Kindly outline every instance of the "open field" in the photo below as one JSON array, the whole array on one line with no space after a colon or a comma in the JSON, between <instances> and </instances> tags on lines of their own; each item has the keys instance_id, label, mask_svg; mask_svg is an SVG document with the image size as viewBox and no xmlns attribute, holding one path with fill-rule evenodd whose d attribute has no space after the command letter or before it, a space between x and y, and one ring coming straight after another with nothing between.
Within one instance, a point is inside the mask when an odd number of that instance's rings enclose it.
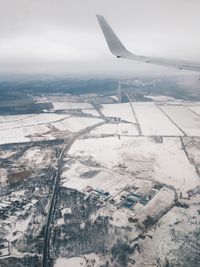
<instances>
[{"instance_id":1,"label":"open field","mask_svg":"<svg viewBox=\"0 0 200 267\"><path fill-rule=\"evenodd\" d=\"M53 102L54 111L55 110L66 110L81 109L91 109L92 107L92 105L88 103L72 102L68 102L65 101L61 102Z\"/></svg>"},{"instance_id":2,"label":"open field","mask_svg":"<svg viewBox=\"0 0 200 267\"><path fill-rule=\"evenodd\" d=\"M80 131L80 130L98 123L101 122L102 122L102 120L98 118L94 118L76 117L71 117L61 122L52 123L53 126L60 130L61 129L63 131L77 132Z\"/></svg>"},{"instance_id":3,"label":"open field","mask_svg":"<svg viewBox=\"0 0 200 267\"><path fill-rule=\"evenodd\" d=\"M150 102L151 103L132 103L134 110L140 124L142 133L144 135L158 135L163 136L161 135L168 136L179 136L183 135L183 134L158 108L154 103Z\"/></svg>"},{"instance_id":4,"label":"open field","mask_svg":"<svg viewBox=\"0 0 200 267\"><path fill-rule=\"evenodd\" d=\"M176 137L185 135L192 136L200 136L200 118L198 114L200 107L198 102L192 104L189 102L182 102L178 105L167 102L165 105L160 105L150 102L133 102L135 103L111 104L104 104L100 111L108 118L108 121L106 125L102 125L91 132L92 135L107 135L130 136L144 135L145 136L172 136ZM82 108L86 106L83 116L79 115L50 113L37 114L0 116L0 144L46 140L51 140L56 138L65 136L71 132L76 132L87 127L103 121L96 109L88 109L88 103L82 103ZM70 102L76 107L78 106L79 102ZM113 121L109 124L109 120ZM60 102L63 104L66 102Z\"/></svg>"},{"instance_id":5,"label":"open field","mask_svg":"<svg viewBox=\"0 0 200 267\"><path fill-rule=\"evenodd\" d=\"M91 130L91 134L95 136L96 135L110 135L127 136L132 136L139 135L136 125L134 125L130 123L119 123L115 124L107 124L100 126L96 128L92 131Z\"/></svg>"},{"instance_id":6,"label":"open field","mask_svg":"<svg viewBox=\"0 0 200 267\"><path fill-rule=\"evenodd\" d=\"M198 101L196 104L190 105L188 104L186 107L195 113L200 116L200 104Z\"/></svg>"},{"instance_id":7,"label":"open field","mask_svg":"<svg viewBox=\"0 0 200 267\"><path fill-rule=\"evenodd\" d=\"M136 179L144 179L155 181L169 185L171 185L181 192L185 193L185 192L194 188L199 185L199 178L194 167L190 164L184 151L182 150L179 138L163 138L163 142L157 142L153 139L144 137L121 137L120 141L117 137L110 137L110 138L78 140L72 147L69 152L69 155L75 158L81 158L86 159L91 157L96 162L105 168L114 172L115 173L121 173L131 175L133 180ZM70 185L70 180L74 184L73 177L77 177L78 171L76 170L68 175L70 179L66 184ZM91 183L89 178L88 185L94 186ZM84 178L79 177L80 181ZM101 179L102 175L98 177ZM79 183L74 183L78 185L79 187Z\"/></svg>"},{"instance_id":8,"label":"open field","mask_svg":"<svg viewBox=\"0 0 200 267\"><path fill-rule=\"evenodd\" d=\"M200 116L199 116L186 108L186 107L181 105L177 106L172 105L170 106L161 106L161 108L171 119L172 120L184 131L186 135L191 136L200 136Z\"/></svg>"},{"instance_id":9,"label":"open field","mask_svg":"<svg viewBox=\"0 0 200 267\"><path fill-rule=\"evenodd\" d=\"M31 126L38 125L48 124L55 121L59 121L65 119L69 117L69 115L63 115L52 113L46 113L42 114L31 114L27 116L23 115L19 115L15 116L16 115L10 116L0 116L1 121L0 126L0 130L6 129L4 130L19 128Z\"/></svg>"},{"instance_id":10,"label":"open field","mask_svg":"<svg viewBox=\"0 0 200 267\"><path fill-rule=\"evenodd\" d=\"M123 103L121 104L107 104L103 105L103 107L102 111L105 116L110 117L115 117L120 118L125 121L129 122L136 123L136 121L133 113L132 112L131 107L129 103Z\"/></svg>"},{"instance_id":11,"label":"open field","mask_svg":"<svg viewBox=\"0 0 200 267\"><path fill-rule=\"evenodd\" d=\"M15 117L14 119L15 121L12 120L12 116L9 117L10 122L0 123L0 144L16 143L34 141L50 140L55 139L58 137L66 137L66 133L67 134L71 132L76 132L87 127L102 121L102 120L97 118L73 117L69 117L68 115L46 114L34 115L24 118L23 114L20 121L20 115L17 116L17 122ZM1 117L5 121L5 116Z\"/></svg>"}]
</instances>

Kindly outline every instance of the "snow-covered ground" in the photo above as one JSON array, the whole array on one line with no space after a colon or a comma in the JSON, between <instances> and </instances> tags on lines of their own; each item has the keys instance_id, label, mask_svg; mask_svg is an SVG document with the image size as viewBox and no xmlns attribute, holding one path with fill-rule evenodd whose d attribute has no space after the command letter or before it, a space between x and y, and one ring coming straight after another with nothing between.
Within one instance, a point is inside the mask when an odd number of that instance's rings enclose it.
<instances>
[{"instance_id":1,"label":"snow-covered ground","mask_svg":"<svg viewBox=\"0 0 200 267\"><path fill-rule=\"evenodd\" d=\"M160 95L145 95L144 97L150 98L151 99L156 102L161 102L172 101L176 100L176 99L170 96Z\"/></svg>"},{"instance_id":2,"label":"snow-covered ground","mask_svg":"<svg viewBox=\"0 0 200 267\"><path fill-rule=\"evenodd\" d=\"M87 254L80 257L75 257L67 259L68 258L58 258L54 264L54 267L90 267L98 267L105 266L105 261L101 255L101 257L94 253L89 253L91 254Z\"/></svg>"},{"instance_id":3,"label":"snow-covered ground","mask_svg":"<svg viewBox=\"0 0 200 267\"><path fill-rule=\"evenodd\" d=\"M193 111L195 113L199 115L200 117L200 105L198 102L198 105L187 105L186 107Z\"/></svg>"},{"instance_id":4,"label":"snow-covered ground","mask_svg":"<svg viewBox=\"0 0 200 267\"><path fill-rule=\"evenodd\" d=\"M135 136L139 134L138 132L138 128L137 130L136 125L131 124L127 123L120 123L116 126L118 126L117 129L117 133L118 135L127 136L133 136L131 135Z\"/></svg>"},{"instance_id":5,"label":"snow-covered ground","mask_svg":"<svg viewBox=\"0 0 200 267\"><path fill-rule=\"evenodd\" d=\"M130 136L135 136L139 135L137 126L140 126L142 134L146 136L183 136L185 134L189 136L200 136L200 116L198 115L200 111L200 104L198 103L182 102L178 104L170 104L167 102L159 106L159 107L152 102L134 102L132 104L134 111L132 109L130 103L103 104L102 112L105 116L121 118L129 123L120 123L115 121L114 123L103 125L95 129L90 133L93 135L107 135ZM0 116L0 144L25 142L43 140L49 140L57 138L59 136L65 136L71 132L77 132L87 127L103 121L97 111L88 103L84 102L80 103L76 102L58 102L64 105L69 103L69 109L78 108L79 103L80 104L79 108L83 108L84 116L72 116L64 114L48 113L40 114L18 115ZM134 113L135 112L139 125L137 123ZM85 117L88 113L90 116ZM90 117L92 115L97 118Z\"/></svg>"},{"instance_id":6,"label":"snow-covered ground","mask_svg":"<svg viewBox=\"0 0 200 267\"><path fill-rule=\"evenodd\" d=\"M199 248L198 229L199 219L198 210L198 206L194 205L187 209L181 209L176 206L160 219L158 227L154 228L148 232L149 236L145 240L141 240L139 243L141 249L140 254L137 250L132 257L137 259L136 267L145 266L143 265L151 266L155 266L151 263L155 262L159 257L161 266L165 266L166 260L166 254L168 261L175 264L174 266L198 266L199 258L198 254ZM153 239L149 238L153 236Z\"/></svg>"},{"instance_id":7,"label":"snow-covered ground","mask_svg":"<svg viewBox=\"0 0 200 267\"><path fill-rule=\"evenodd\" d=\"M200 140L199 138L195 138L185 137L183 138L183 142L187 151L187 152L192 164L193 164L197 167L200 168Z\"/></svg>"},{"instance_id":8,"label":"snow-covered ground","mask_svg":"<svg viewBox=\"0 0 200 267\"><path fill-rule=\"evenodd\" d=\"M0 186L2 187L6 185L7 181L7 173L6 169L4 169L0 168Z\"/></svg>"},{"instance_id":9,"label":"snow-covered ground","mask_svg":"<svg viewBox=\"0 0 200 267\"><path fill-rule=\"evenodd\" d=\"M84 103L76 102L53 102L54 111L55 110L63 110L78 109L88 109L93 108L91 104L83 102Z\"/></svg>"},{"instance_id":10,"label":"snow-covered ground","mask_svg":"<svg viewBox=\"0 0 200 267\"><path fill-rule=\"evenodd\" d=\"M76 258L71 258L67 259L63 258L58 258L55 263L54 266L55 267L84 267L88 266L86 264L86 260L84 258L80 257L74 257Z\"/></svg>"},{"instance_id":11,"label":"snow-covered ground","mask_svg":"<svg viewBox=\"0 0 200 267\"><path fill-rule=\"evenodd\" d=\"M138 131L135 125L128 123L118 123L116 124L108 124L102 125L98 127L91 131L91 134L98 135L120 135L129 136L134 135L132 136L138 135Z\"/></svg>"},{"instance_id":12,"label":"snow-covered ground","mask_svg":"<svg viewBox=\"0 0 200 267\"><path fill-rule=\"evenodd\" d=\"M70 169L69 169L64 172L63 171L62 178L63 186L76 189L80 191L82 191L88 186L95 187L93 188L98 188L101 184L105 184L112 176L112 173L102 170L98 168L91 168L82 164L79 162L75 162L75 163L71 165ZM89 176L89 173L93 173L92 172L95 174L91 175L93 176L88 178L87 176ZM84 177L84 174L88 174L88 175L85 175L87 177Z\"/></svg>"},{"instance_id":13,"label":"snow-covered ground","mask_svg":"<svg viewBox=\"0 0 200 267\"><path fill-rule=\"evenodd\" d=\"M197 115L183 106L179 105L180 106L160 106L163 111L183 130L188 136L200 136L200 116Z\"/></svg>"},{"instance_id":14,"label":"snow-covered ground","mask_svg":"<svg viewBox=\"0 0 200 267\"><path fill-rule=\"evenodd\" d=\"M37 125L39 126L34 126L18 128L6 130L0 130L0 144L17 143L28 142L32 140L49 140L54 139L54 137L50 135L46 134L50 131L50 128L48 126L44 125Z\"/></svg>"},{"instance_id":15,"label":"snow-covered ground","mask_svg":"<svg viewBox=\"0 0 200 267\"><path fill-rule=\"evenodd\" d=\"M40 166L42 166L42 168L46 168L49 165L53 166L55 160L54 158L55 156L53 150L48 148L42 149L42 148L38 146L39 147L33 147L29 149L21 156L20 160L21 164L27 165L28 164L33 168Z\"/></svg>"},{"instance_id":16,"label":"snow-covered ground","mask_svg":"<svg viewBox=\"0 0 200 267\"><path fill-rule=\"evenodd\" d=\"M120 233L120 239L126 239L129 245L139 234L145 234L144 238L138 238L139 249L134 251L133 260L137 260L135 266L151 266L159 257L161 266L165 266L164 262L166 254L170 259L183 259L176 256L183 247L187 253L188 241L200 220L195 219L199 216L199 195L193 192L188 196L188 191L199 186L199 179L198 168L200 168L200 119L198 115L200 111L200 104L195 104L178 102L170 104L168 100L161 97L156 104L152 103L133 103L134 113L129 103L123 104L105 104L102 109L103 114L109 117L119 117L129 123L122 123L116 120L107 118L104 125L97 127L82 138L75 140L65 157L60 182L61 186L78 190L87 194L86 200L89 194L95 194L99 196L100 209L91 215L95 221L100 216L108 218L109 224L116 227L116 233L122 229L126 234ZM58 102L57 109L67 104L69 109L83 109L84 116L59 115L54 113L6 116L0 116L0 144L26 142L33 140L48 140L67 136L70 132L75 132L104 121L98 112L87 103L70 102ZM46 220L45 216L38 216L36 205L40 191L44 188L34 184L34 197L6 221L7 225L3 222L0 232L4 233L3 237L10 241L16 242L16 246L12 246L11 256L21 257L25 255L19 251L26 251L27 245L23 242L26 233L32 230L32 237L38 237ZM30 169L53 167L56 163L55 155L56 151L37 145L26 150L15 162L16 166L30 166ZM85 267L91 266L95 267L106 266L104 255L88 254L70 258L57 258L54 267ZM73 215L73 208L64 205L60 210L61 217L54 221L56 226L60 227L66 224L65 215ZM142 195L149 197L148 201L144 203L138 201L132 206L128 207L124 205L124 200L135 194ZM26 192L24 188L17 191L13 191L9 199L10 203L25 198ZM142 233L142 224L149 217L160 220L151 228L145 228L146 232ZM0 185L5 186L7 182L8 171L2 166L0 172ZM1 162L5 162L5 158L17 152L5 152L3 147L0 157ZM4 197L0 204L2 209L10 204ZM82 231L87 226L87 222L81 221L80 227ZM138 131L138 127L134 111L142 131L142 136ZM184 136L179 127L187 134L195 137ZM187 209L181 206L183 202L189 205ZM150 191L155 192L151 199L149 195ZM86 116L87 112L96 117ZM22 217L30 211L30 216ZM102 191L110 193L104 195ZM106 248L111 251L111 247ZM162 112L157 105L164 111ZM64 235L64 226L62 230Z\"/></svg>"},{"instance_id":17,"label":"snow-covered ground","mask_svg":"<svg viewBox=\"0 0 200 267\"><path fill-rule=\"evenodd\" d=\"M165 184L174 186L178 191L185 192L196 187L199 183L199 178L193 165L189 161L182 147L180 139L172 137L163 139L163 142L156 142L154 139L142 137L121 137L120 139L116 137L112 137L106 138L93 139L95 138L80 140L76 141L69 151L69 154L74 157L79 157L86 158L90 156L103 167L116 173L128 174L137 179L148 179L161 182ZM76 177L76 170L71 177Z\"/></svg>"},{"instance_id":18,"label":"snow-covered ground","mask_svg":"<svg viewBox=\"0 0 200 267\"><path fill-rule=\"evenodd\" d=\"M23 120L34 117L35 116L37 116L37 114L32 114L28 115L8 115L0 116L0 125L3 123L8 122L6 123L11 122L15 122Z\"/></svg>"},{"instance_id":19,"label":"snow-covered ground","mask_svg":"<svg viewBox=\"0 0 200 267\"><path fill-rule=\"evenodd\" d=\"M117 124L104 124L106 125L102 125L98 127L91 131L91 134L98 135L104 134L105 135L113 135L117 134L117 128L118 128Z\"/></svg>"},{"instance_id":20,"label":"snow-covered ground","mask_svg":"<svg viewBox=\"0 0 200 267\"><path fill-rule=\"evenodd\" d=\"M34 114L27 116L23 115L19 115L7 116L0 116L0 120L2 121L0 124L0 131L5 129L6 130L10 129L26 127L30 126L46 124L64 119L69 117L69 115L63 114L65 115L59 114L60 115L53 113L45 113L43 114Z\"/></svg>"},{"instance_id":21,"label":"snow-covered ground","mask_svg":"<svg viewBox=\"0 0 200 267\"><path fill-rule=\"evenodd\" d=\"M175 192L172 190L164 187L164 188L161 189L147 205L143 208L141 214L140 212L139 217L141 221L146 218L149 217L153 218L155 219L159 217L159 215L163 213L164 214L168 211L173 204L175 199Z\"/></svg>"},{"instance_id":22,"label":"snow-covered ground","mask_svg":"<svg viewBox=\"0 0 200 267\"><path fill-rule=\"evenodd\" d=\"M74 117L70 117L67 115L59 115L52 113L47 114L40 114L38 115L34 114L25 118L23 114L20 120L20 115L16 116L9 116L9 122L0 123L0 144L17 143L33 141L50 140L55 139L60 133L60 136L66 136L66 133L72 132L76 132L89 126L91 126L97 123L102 122L102 120L97 118ZM5 116L0 116L0 119L5 120Z\"/></svg>"},{"instance_id":23,"label":"snow-covered ground","mask_svg":"<svg viewBox=\"0 0 200 267\"><path fill-rule=\"evenodd\" d=\"M103 122L103 120L102 119L94 118L76 117L71 117L67 119L60 122L52 123L52 125L56 127L58 129L62 131L66 131L67 130L72 132L76 132L80 131L80 130L98 123Z\"/></svg>"},{"instance_id":24,"label":"snow-covered ground","mask_svg":"<svg viewBox=\"0 0 200 267\"><path fill-rule=\"evenodd\" d=\"M104 115L108 117L117 117L128 122L136 123L136 121L130 105L129 103L123 103L119 104L119 103L117 104L107 104L103 105L103 109L101 110Z\"/></svg>"},{"instance_id":25,"label":"snow-covered ground","mask_svg":"<svg viewBox=\"0 0 200 267\"><path fill-rule=\"evenodd\" d=\"M92 109L86 109L82 110L84 114L88 115L87 114L97 117L100 116L98 112L96 111L98 110Z\"/></svg>"},{"instance_id":26,"label":"snow-covered ground","mask_svg":"<svg viewBox=\"0 0 200 267\"><path fill-rule=\"evenodd\" d=\"M155 104L151 102L147 103L143 102L145 103L132 103L135 113L138 119L139 123L141 127L142 134L147 135L155 135L174 136L180 136L184 134L168 119L166 115L163 114Z\"/></svg>"},{"instance_id":27,"label":"snow-covered ground","mask_svg":"<svg viewBox=\"0 0 200 267\"><path fill-rule=\"evenodd\" d=\"M125 176L113 173L111 171L98 167L91 167L84 165L81 162L77 161L75 163L70 166L70 168L63 172L61 179L62 185L62 186L75 189L79 191L86 192L87 187L90 187L95 190L102 190L108 192L112 195L116 195L118 191L126 186L126 185L131 183L131 178L129 177L125 177Z\"/></svg>"}]
</instances>

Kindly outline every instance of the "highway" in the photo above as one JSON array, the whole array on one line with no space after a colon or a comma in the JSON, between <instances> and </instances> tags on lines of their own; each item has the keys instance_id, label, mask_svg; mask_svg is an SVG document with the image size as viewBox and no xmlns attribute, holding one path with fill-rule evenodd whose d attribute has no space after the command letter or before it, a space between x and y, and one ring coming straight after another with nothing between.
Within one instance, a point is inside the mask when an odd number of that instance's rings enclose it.
<instances>
[{"instance_id":1,"label":"highway","mask_svg":"<svg viewBox=\"0 0 200 267\"><path fill-rule=\"evenodd\" d=\"M53 223L54 214L55 210L60 183L60 177L62 172L63 162L64 157L65 157L72 145L80 136L88 133L95 128L107 123L104 121L97 124L88 127L78 132L73 134L71 140L67 140L67 142L64 146L59 156L57 161L58 165L57 169L54 175L55 179L52 195L47 216L47 219L45 227L44 235L43 252L42 263L42 267L50 267L51 265L51 261L49 253L49 249L51 233L51 227Z\"/></svg>"}]
</instances>

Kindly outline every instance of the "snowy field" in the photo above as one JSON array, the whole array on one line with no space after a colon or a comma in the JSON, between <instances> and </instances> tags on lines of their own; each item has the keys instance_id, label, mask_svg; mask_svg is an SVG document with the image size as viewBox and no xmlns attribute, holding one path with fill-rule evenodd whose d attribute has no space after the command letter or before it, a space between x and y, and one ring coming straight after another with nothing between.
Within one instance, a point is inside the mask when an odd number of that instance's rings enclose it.
<instances>
[{"instance_id":1,"label":"snowy field","mask_svg":"<svg viewBox=\"0 0 200 267\"><path fill-rule=\"evenodd\" d=\"M0 116L0 124L7 122L12 122L24 120L30 118L31 118L37 115L38 114L31 114L29 115L10 115Z\"/></svg>"},{"instance_id":2,"label":"snowy field","mask_svg":"<svg viewBox=\"0 0 200 267\"><path fill-rule=\"evenodd\" d=\"M40 114L39 115L33 114L25 118L22 114L20 120L20 115L16 116L12 119L12 116L9 116L9 122L0 123L0 144L17 143L33 141L50 140L55 139L59 135L65 137L68 133L72 132L76 132L100 122L103 120L96 118L74 117L70 117L67 115L59 115L52 113L53 114ZM5 116L0 116L1 119L5 121Z\"/></svg>"},{"instance_id":3,"label":"snowy field","mask_svg":"<svg viewBox=\"0 0 200 267\"><path fill-rule=\"evenodd\" d=\"M0 131L4 129L11 129L25 127L37 125L47 124L55 121L59 121L69 117L69 115L63 115L52 113L46 113L42 114L36 114L24 115L20 115L14 116L16 115L10 116L0 116Z\"/></svg>"},{"instance_id":4,"label":"snowy field","mask_svg":"<svg viewBox=\"0 0 200 267\"><path fill-rule=\"evenodd\" d=\"M99 116L99 113L94 109L86 109L82 110L84 114L86 114L87 116L87 114L97 117Z\"/></svg>"},{"instance_id":5,"label":"snowy field","mask_svg":"<svg viewBox=\"0 0 200 267\"><path fill-rule=\"evenodd\" d=\"M52 130L46 125L39 125L37 126L32 126L21 128L17 128L6 130L0 130L0 144L17 143L28 142L32 140L33 141L46 140L50 140L54 139L54 136L48 133Z\"/></svg>"},{"instance_id":6,"label":"snowy field","mask_svg":"<svg viewBox=\"0 0 200 267\"><path fill-rule=\"evenodd\" d=\"M69 169L63 172L61 178L62 186L69 188L75 189L82 192L86 192L86 190L88 186L92 188L92 189L101 190L108 192L112 195L112 196L116 194L123 188L127 185L131 183L132 181L130 177L126 177L122 175L118 174L116 174L110 171L103 168L90 167L82 164L82 163L78 161L71 165ZM88 176L90 176L90 173L94 175L92 175L88 179Z\"/></svg>"},{"instance_id":7,"label":"snowy field","mask_svg":"<svg viewBox=\"0 0 200 267\"><path fill-rule=\"evenodd\" d=\"M89 253L91 254L84 255L81 257L75 257L67 259L65 258L58 258L55 263L54 266L55 267L95 267L106 266L105 263L106 265L105 261L101 255L102 259L96 254L94 253Z\"/></svg>"},{"instance_id":8,"label":"snowy field","mask_svg":"<svg viewBox=\"0 0 200 267\"><path fill-rule=\"evenodd\" d=\"M102 125L98 127L91 131L91 134L98 135L116 135L117 133L117 126L118 128L117 124L104 124L106 125Z\"/></svg>"},{"instance_id":9,"label":"snowy field","mask_svg":"<svg viewBox=\"0 0 200 267\"><path fill-rule=\"evenodd\" d=\"M141 129L143 135L154 135L173 136L179 136L183 135L183 134L159 109L154 103L150 102L148 103L132 103L134 110L139 122Z\"/></svg>"},{"instance_id":10,"label":"snowy field","mask_svg":"<svg viewBox=\"0 0 200 267\"><path fill-rule=\"evenodd\" d=\"M102 166L116 174L127 174L136 179L144 179L160 182L169 185L171 185L179 191L184 193L189 190L195 188L199 183L199 178L193 165L189 162L187 157L182 149L181 143L179 138L170 137L163 139L163 142L157 143L154 139L143 137L121 137L120 139L116 137L112 137L108 138L77 140L68 152L72 157L85 158L91 157ZM72 170L71 176L75 177L77 172Z\"/></svg>"},{"instance_id":11,"label":"snowy field","mask_svg":"<svg viewBox=\"0 0 200 267\"><path fill-rule=\"evenodd\" d=\"M91 134L98 135L109 135L134 136L139 134L137 129L135 125L127 123L119 123L115 124L106 124L98 127L91 131Z\"/></svg>"},{"instance_id":12,"label":"snowy field","mask_svg":"<svg viewBox=\"0 0 200 267\"><path fill-rule=\"evenodd\" d=\"M176 99L172 97L163 95L154 95L156 96L150 95L145 95L144 97L150 98L151 99L156 102L161 102L172 101L176 101Z\"/></svg>"},{"instance_id":13,"label":"snowy field","mask_svg":"<svg viewBox=\"0 0 200 267\"><path fill-rule=\"evenodd\" d=\"M21 157L20 160L21 164L26 165L28 164L29 165L33 168L38 168L36 167L43 166L41 167L46 168L49 166L53 166L55 156L52 150L52 149L47 148L43 149L41 149L41 147L34 146L26 151Z\"/></svg>"},{"instance_id":14,"label":"snowy field","mask_svg":"<svg viewBox=\"0 0 200 267\"><path fill-rule=\"evenodd\" d=\"M121 104L107 104L103 105L103 109L101 110L104 115L108 117L117 117L128 122L136 123L136 121L130 105L129 103L123 103Z\"/></svg>"},{"instance_id":15,"label":"snowy field","mask_svg":"<svg viewBox=\"0 0 200 267\"><path fill-rule=\"evenodd\" d=\"M135 136L139 135L138 130L136 127L136 125L125 123L121 123L117 124L117 134L121 136Z\"/></svg>"},{"instance_id":16,"label":"snowy field","mask_svg":"<svg viewBox=\"0 0 200 267\"><path fill-rule=\"evenodd\" d=\"M188 108L195 113L200 116L200 104L196 105L190 105L192 106L188 105L187 108Z\"/></svg>"},{"instance_id":17,"label":"snowy field","mask_svg":"<svg viewBox=\"0 0 200 267\"><path fill-rule=\"evenodd\" d=\"M147 205L142 209L142 213L139 216L141 221L142 220L146 218L144 217L150 216L153 218L155 218L158 214L165 213L170 206L173 205L175 198L175 194L174 190L169 189L164 187L164 188L161 189Z\"/></svg>"},{"instance_id":18,"label":"snowy field","mask_svg":"<svg viewBox=\"0 0 200 267\"><path fill-rule=\"evenodd\" d=\"M179 105L181 106L161 106L161 108L177 125L189 136L200 136L200 116L199 116L186 108L186 107Z\"/></svg>"},{"instance_id":19,"label":"snowy field","mask_svg":"<svg viewBox=\"0 0 200 267\"><path fill-rule=\"evenodd\" d=\"M195 138L194 136L194 138L184 137L183 140L183 142L187 151L187 152L192 164L198 168L200 168L200 140L199 138Z\"/></svg>"},{"instance_id":20,"label":"snowy field","mask_svg":"<svg viewBox=\"0 0 200 267\"><path fill-rule=\"evenodd\" d=\"M101 122L103 122L103 120L102 119L94 118L75 117L74 117L71 117L67 119L62 121L63 122L57 122L52 124L53 126L62 131L66 131L67 130L71 132L77 132L85 128Z\"/></svg>"},{"instance_id":21,"label":"snowy field","mask_svg":"<svg viewBox=\"0 0 200 267\"><path fill-rule=\"evenodd\" d=\"M91 104L83 102L84 103L74 102L53 102L54 111L55 110L63 110L78 109L89 109L94 107Z\"/></svg>"},{"instance_id":22,"label":"snowy field","mask_svg":"<svg viewBox=\"0 0 200 267\"><path fill-rule=\"evenodd\" d=\"M62 182L64 187L76 189L80 191L83 191L87 186L91 186L93 188L99 188L103 183L104 185L112 178L113 174L112 173L102 169L96 168L91 168L87 166L85 166L79 162L75 162L77 163L71 165L70 169L62 173ZM95 173L91 176L93 177L88 178L90 172L94 172Z\"/></svg>"},{"instance_id":23,"label":"snowy field","mask_svg":"<svg viewBox=\"0 0 200 267\"><path fill-rule=\"evenodd\" d=\"M80 257L75 257L77 258L68 258L70 259L61 258L57 259L54 265L54 267L73 267L71 266L76 267L84 267L88 266L86 264L86 260L84 258Z\"/></svg>"},{"instance_id":24,"label":"snowy field","mask_svg":"<svg viewBox=\"0 0 200 267\"><path fill-rule=\"evenodd\" d=\"M155 262L158 257L160 258L162 262L165 262L166 255L168 255L168 259L172 262L177 263L176 266L196 266L197 256L199 249L197 237L193 234L199 230L197 226L199 223L198 205L193 205L193 206L183 211L177 207L172 208L167 214L160 219L159 223L159 227L154 228L149 231L149 235L153 237L154 241L152 243L152 238L147 238L141 241L140 245L142 253L136 252L133 256L137 258L137 267L144 266L144 259L146 259L146 264L150 263ZM188 264L186 265L184 261L187 256L188 258ZM197 217L197 220L193 219Z\"/></svg>"},{"instance_id":25,"label":"snowy field","mask_svg":"<svg viewBox=\"0 0 200 267\"><path fill-rule=\"evenodd\" d=\"M131 107L129 103L115 104L107 104L103 105L102 112L105 116L112 117L117 117L129 123L110 122L98 127L90 133L95 136L107 135L128 136L139 136L138 128L141 128L141 134L145 136L172 136L176 137L185 135L192 136L200 136L200 117L197 112L200 112L200 104L196 103L186 102L178 104L169 105L167 101L165 105L156 106L153 102L134 102L132 104L139 124L138 125ZM95 109L92 109L90 103L66 102L58 102L64 104L71 103L72 108L76 108L80 104L80 108L87 108L83 110L85 114L83 117L79 116L72 116L64 114L49 113L39 114L18 115L0 116L0 144L25 142L43 140L51 140L60 137L64 137L68 134L79 131L85 128L96 124L103 121L103 120ZM84 116L88 114L88 117Z\"/></svg>"}]
</instances>

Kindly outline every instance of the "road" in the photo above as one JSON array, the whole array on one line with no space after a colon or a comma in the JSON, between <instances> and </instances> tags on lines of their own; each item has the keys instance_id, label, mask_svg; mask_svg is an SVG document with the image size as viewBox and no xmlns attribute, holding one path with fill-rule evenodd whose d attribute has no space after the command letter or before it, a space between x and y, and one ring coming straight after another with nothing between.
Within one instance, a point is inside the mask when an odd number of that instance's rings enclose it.
<instances>
[{"instance_id":1,"label":"road","mask_svg":"<svg viewBox=\"0 0 200 267\"><path fill-rule=\"evenodd\" d=\"M132 104L132 100L130 94L128 93L126 93L127 98L128 98L131 109L132 109L133 115L136 121L138 130L140 137L142 134L142 132L141 127L139 121L135 112Z\"/></svg>"},{"instance_id":2,"label":"road","mask_svg":"<svg viewBox=\"0 0 200 267\"><path fill-rule=\"evenodd\" d=\"M56 173L54 174L55 178L52 195L50 202L50 204L47 216L47 221L45 226L44 237L43 250L42 267L47 267L51 266L51 264L49 254L49 248L51 232L51 226L53 223L56 201L57 201L58 191L60 183L60 176L62 172L63 162L63 160L65 156L68 152L72 145L80 136L88 133L95 128L100 126L106 123L105 121L99 123L86 128L72 135L72 136L71 140L66 143L63 148L59 156L58 161L58 167Z\"/></svg>"}]
</instances>

